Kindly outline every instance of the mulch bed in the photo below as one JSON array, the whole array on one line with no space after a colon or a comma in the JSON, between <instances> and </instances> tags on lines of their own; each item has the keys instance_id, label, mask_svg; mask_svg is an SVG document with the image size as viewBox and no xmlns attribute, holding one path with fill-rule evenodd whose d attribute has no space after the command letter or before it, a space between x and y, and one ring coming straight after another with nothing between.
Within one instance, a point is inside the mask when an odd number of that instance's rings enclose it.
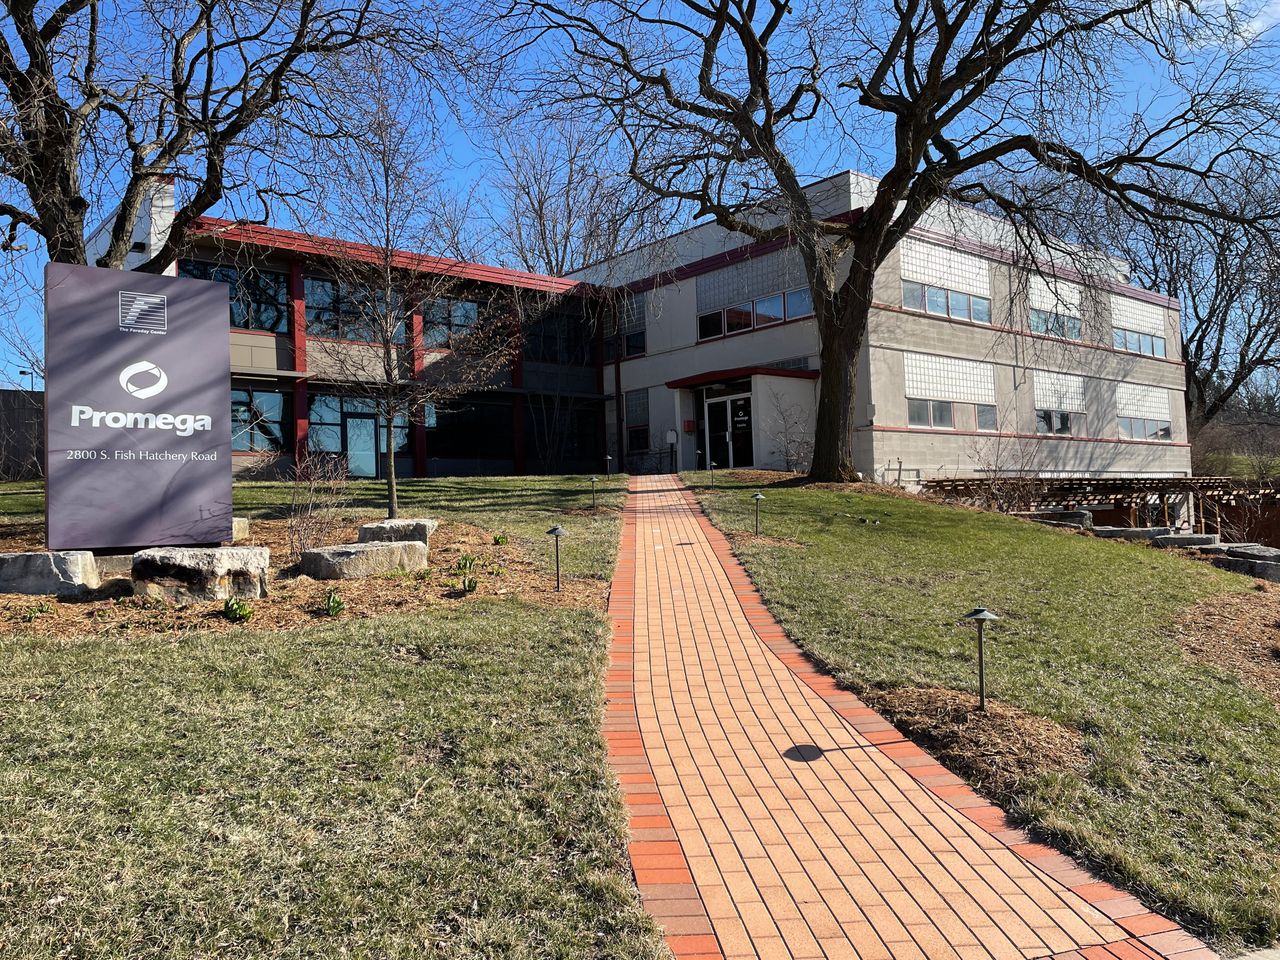
<instances>
[{"instance_id":1,"label":"mulch bed","mask_svg":"<svg viewBox=\"0 0 1280 960\"><path fill-rule=\"evenodd\" d=\"M247 624L232 623L223 616L221 600L182 606L129 595L127 580L107 581L96 599L77 601L18 595L0 595L0 632L11 630L51 637L102 636L133 631L156 632L249 629L279 630L305 626L332 619L355 619L473 602L475 598L515 596L539 604L604 609L609 582L599 579L565 578L562 592L556 593L554 578L539 570L515 544L494 545L492 532L461 523L443 522L432 538L430 569L420 574L402 574L334 581L316 581L298 574L289 564L288 527L286 520L253 520L248 544L271 548L273 574L268 597L250 601L253 616ZM41 524L8 524L0 537L0 552L43 548ZM454 566L464 553L475 558L476 591L463 594ZM351 518L326 539L334 543L355 542L360 519ZM330 588L337 591L345 606L336 618L327 617L323 608Z\"/></svg>"},{"instance_id":2,"label":"mulch bed","mask_svg":"<svg viewBox=\"0 0 1280 960\"><path fill-rule=\"evenodd\" d=\"M1037 716L988 698L986 713L978 712L976 695L940 688L901 688L864 692L863 698L952 771L998 802L1015 797L1019 783L1033 776L1062 771L1084 772L1089 762L1080 734L1048 718Z\"/></svg>"},{"instance_id":3,"label":"mulch bed","mask_svg":"<svg viewBox=\"0 0 1280 960\"><path fill-rule=\"evenodd\" d=\"M1271 585L1259 582L1257 592L1227 594L1208 599L1187 611L1178 624L1178 637L1185 649L1202 662L1234 673L1249 685L1259 690L1280 708L1280 592Z\"/></svg>"}]
</instances>

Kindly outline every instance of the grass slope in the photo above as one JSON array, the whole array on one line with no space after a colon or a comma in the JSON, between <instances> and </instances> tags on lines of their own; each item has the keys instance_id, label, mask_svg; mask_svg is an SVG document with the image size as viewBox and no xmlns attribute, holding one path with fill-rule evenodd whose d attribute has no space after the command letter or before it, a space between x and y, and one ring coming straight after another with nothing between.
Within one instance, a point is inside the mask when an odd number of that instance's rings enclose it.
<instances>
[{"instance_id":1,"label":"grass slope","mask_svg":"<svg viewBox=\"0 0 1280 960\"><path fill-rule=\"evenodd\" d=\"M1159 907L1172 911L1225 942L1269 943L1280 937L1280 717L1270 703L1230 675L1190 660L1171 633L1178 612L1215 593L1250 589L1250 581L1168 553L1049 530L1022 521L885 495L863 495L804 487L772 486L763 505L764 538L738 537L736 547L768 603L792 636L853 690L924 686L976 691L974 631L958 618L975 605L987 605L1005 618L990 631L987 684L993 697L1083 732L1091 763L1084 775L1056 772L1024 781L1008 805L1016 818L1041 829ZM719 472L711 488L706 473L687 476L717 525L731 534L751 532L752 488Z\"/></svg>"},{"instance_id":2,"label":"grass slope","mask_svg":"<svg viewBox=\"0 0 1280 960\"><path fill-rule=\"evenodd\" d=\"M225 957L656 958L663 955L658 935L638 905L626 860L622 812L597 731L606 644L600 618L592 612L483 601L430 618L382 618L287 633L233 632L55 641L0 637L6 669L0 679L0 858L0 943L22 957Z\"/></svg>"}]
</instances>

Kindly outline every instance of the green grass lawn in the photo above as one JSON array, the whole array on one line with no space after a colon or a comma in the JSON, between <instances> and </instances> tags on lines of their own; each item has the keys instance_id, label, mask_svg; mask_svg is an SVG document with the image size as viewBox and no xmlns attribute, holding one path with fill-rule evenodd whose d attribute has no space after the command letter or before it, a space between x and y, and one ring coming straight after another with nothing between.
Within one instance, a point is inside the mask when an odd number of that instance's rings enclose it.
<instances>
[{"instance_id":1,"label":"green grass lawn","mask_svg":"<svg viewBox=\"0 0 1280 960\"><path fill-rule=\"evenodd\" d=\"M104 636L0 634L0 952L35 958L523 958L661 958L661 937L638 903L625 851L625 817L599 734L608 631L600 611L475 599L417 614L336 621L292 631L113 632ZM409 483L407 511L472 522L533 542L557 519L571 529L565 557L604 576L612 568L619 516L612 510L590 518L570 512L591 504L577 480L486 480ZM280 502L268 485L236 485L237 508L271 512ZM0 490L0 510L39 512L38 494Z\"/></svg>"},{"instance_id":2,"label":"green grass lawn","mask_svg":"<svg viewBox=\"0 0 1280 960\"><path fill-rule=\"evenodd\" d=\"M923 686L976 691L974 633L958 619L975 605L989 606L1004 618L989 632L988 685L992 697L1082 732L1090 762L1084 775L1057 771L1025 780L1006 802L1015 819L1041 829L1060 845L1084 856L1107 875L1224 943L1270 943L1280 937L1280 716L1269 701L1228 674L1190 660L1172 634L1178 612L1218 592L1251 589L1251 581L1163 551L1053 531L1023 521L897 497L775 486L765 490L762 539L740 538L735 545L770 606L796 640L854 691ZM717 472L713 489L704 473L687 477L718 526L729 532L750 533L753 488Z\"/></svg>"}]
</instances>

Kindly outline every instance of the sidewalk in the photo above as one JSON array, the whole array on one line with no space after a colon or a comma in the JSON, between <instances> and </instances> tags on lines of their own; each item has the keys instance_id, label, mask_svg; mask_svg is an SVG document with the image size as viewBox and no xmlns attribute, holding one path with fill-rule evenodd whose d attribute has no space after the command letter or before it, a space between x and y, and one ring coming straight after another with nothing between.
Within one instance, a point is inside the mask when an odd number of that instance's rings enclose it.
<instances>
[{"instance_id":1,"label":"sidewalk","mask_svg":"<svg viewBox=\"0 0 1280 960\"><path fill-rule=\"evenodd\" d=\"M1091 960L1207 960L1215 955L1177 926L1009 826L999 812L858 700L813 668L768 613L728 546L675 477L633 478L610 605L614 634L606 735L631 816L633 868L645 905L664 928L673 951L681 960L810 958L1016 960L1051 957Z\"/></svg>"}]
</instances>

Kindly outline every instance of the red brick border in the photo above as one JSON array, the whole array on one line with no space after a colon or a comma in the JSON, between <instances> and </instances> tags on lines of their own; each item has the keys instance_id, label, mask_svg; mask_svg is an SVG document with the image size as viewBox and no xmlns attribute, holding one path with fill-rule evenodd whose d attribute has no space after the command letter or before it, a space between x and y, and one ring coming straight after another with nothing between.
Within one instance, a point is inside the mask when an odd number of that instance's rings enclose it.
<instances>
[{"instance_id":1,"label":"red brick border","mask_svg":"<svg viewBox=\"0 0 1280 960\"><path fill-rule=\"evenodd\" d=\"M636 565L636 515L629 496L624 512L617 564L611 586L608 609L612 632L609 670L606 679L606 715L603 726L610 765L618 778L627 808L630 832L629 852L636 883L646 910L663 928L667 945L678 960L723 960L722 950L657 786L642 740L634 696L634 609Z\"/></svg>"},{"instance_id":2,"label":"red brick border","mask_svg":"<svg viewBox=\"0 0 1280 960\"><path fill-rule=\"evenodd\" d=\"M1171 920L1149 910L1133 896L1096 877L1076 861L1051 848L1034 842L1026 832L1010 824L1001 809L983 798L851 692L845 691L790 639L769 610L723 533L714 525L691 490L681 491L726 573L747 618L758 638L802 681L826 701L854 730L876 745L903 770L968 819L983 828L1020 857L1069 888L1131 935L1123 940L1057 955L1049 960L1216 960L1219 955ZM634 549L634 520L630 545Z\"/></svg>"}]
</instances>

